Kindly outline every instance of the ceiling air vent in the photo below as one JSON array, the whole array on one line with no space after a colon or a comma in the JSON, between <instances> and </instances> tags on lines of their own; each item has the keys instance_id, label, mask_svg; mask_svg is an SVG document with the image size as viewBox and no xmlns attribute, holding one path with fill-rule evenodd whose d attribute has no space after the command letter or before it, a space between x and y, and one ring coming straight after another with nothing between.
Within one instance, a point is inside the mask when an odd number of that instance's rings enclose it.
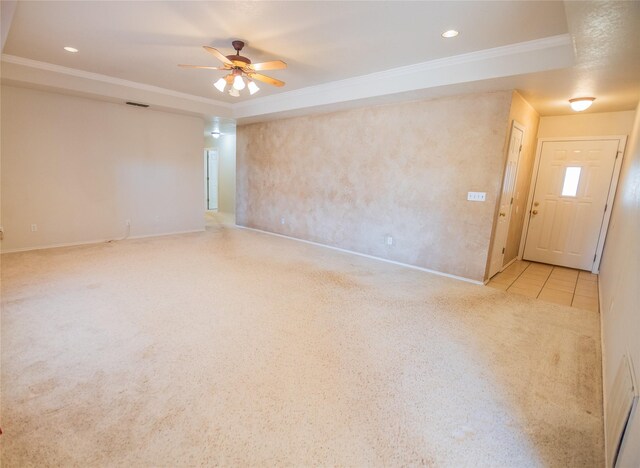
<instances>
[{"instance_id":1,"label":"ceiling air vent","mask_svg":"<svg viewBox=\"0 0 640 468\"><path fill-rule=\"evenodd\" d=\"M144 104L130 101L127 101L126 104L128 105L140 107L147 108L150 106L148 104Z\"/></svg>"}]
</instances>

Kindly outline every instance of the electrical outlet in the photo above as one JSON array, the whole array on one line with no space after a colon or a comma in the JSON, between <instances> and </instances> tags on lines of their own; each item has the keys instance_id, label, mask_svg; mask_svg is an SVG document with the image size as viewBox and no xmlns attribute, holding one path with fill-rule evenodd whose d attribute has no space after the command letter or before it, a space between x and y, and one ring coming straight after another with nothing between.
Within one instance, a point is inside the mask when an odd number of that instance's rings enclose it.
<instances>
[{"instance_id":1,"label":"electrical outlet","mask_svg":"<svg viewBox=\"0 0 640 468\"><path fill-rule=\"evenodd\" d=\"M467 200L470 201L485 201L486 199L486 192L468 192Z\"/></svg>"},{"instance_id":2,"label":"electrical outlet","mask_svg":"<svg viewBox=\"0 0 640 468\"><path fill-rule=\"evenodd\" d=\"M385 242L387 246L392 246L394 244L394 240L392 236L388 235L386 236L385 237Z\"/></svg>"},{"instance_id":3,"label":"electrical outlet","mask_svg":"<svg viewBox=\"0 0 640 468\"><path fill-rule=\"evenodd\" d=\"M285 219L286 218L282 217L280 219L280 224L283 225L285 224Z\"/></svg>"},{"instance_id":4,"label":"electrical outlet","mask_svg":"<svg viewBox=\"0 0 640 468\"><path fill-rule=\"evenodd\" d=\"M38 229L37 224L31 224L31 232L36 232Z\"/></svg>"}]
</instances>

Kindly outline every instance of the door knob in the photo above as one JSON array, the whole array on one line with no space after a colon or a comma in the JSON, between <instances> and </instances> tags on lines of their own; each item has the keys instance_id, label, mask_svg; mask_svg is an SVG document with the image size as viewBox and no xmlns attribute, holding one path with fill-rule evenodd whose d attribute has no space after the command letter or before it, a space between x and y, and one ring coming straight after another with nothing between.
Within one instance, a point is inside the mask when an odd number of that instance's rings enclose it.
<instances>
[{"instance_id":1,"label":"door knob","mask_svg":"<svg viewBox=\"0 0 640 468\"><path fill-rule=\"evenodd\" d=\"M534 206L539 206L539 202L535 201L537 202L534 202Z\"/></svg>"},{"instance_id":2,"label":"door knob","mask_svg":"<svg viewBox=\"0 0 640 468\"><path fill-rule=\"evenodd\" d=\"M533 215L537 215L538 214L538 210L533 210L532 213Z\"/></svg>"}]
</instances>

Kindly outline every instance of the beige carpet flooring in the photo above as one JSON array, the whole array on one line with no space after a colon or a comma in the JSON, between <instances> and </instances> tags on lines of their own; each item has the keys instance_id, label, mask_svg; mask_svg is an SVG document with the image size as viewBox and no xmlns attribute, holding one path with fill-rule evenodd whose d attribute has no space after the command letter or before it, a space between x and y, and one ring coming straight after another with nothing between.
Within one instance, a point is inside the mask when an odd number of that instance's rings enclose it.
<instances>
[{"instance_id":1,"label":"beige carpet flooring","mask_svg":"<svg viewBox=\"0 0 640 468\"><path fill-rule=\"evenodd\" d=\"M603 462L599 328L598 314L528 298L264 234L220 226L203 233L2 255L2 466L307 466L311 465L376 466L601 466Z\"/></svg>"}]
</instances>

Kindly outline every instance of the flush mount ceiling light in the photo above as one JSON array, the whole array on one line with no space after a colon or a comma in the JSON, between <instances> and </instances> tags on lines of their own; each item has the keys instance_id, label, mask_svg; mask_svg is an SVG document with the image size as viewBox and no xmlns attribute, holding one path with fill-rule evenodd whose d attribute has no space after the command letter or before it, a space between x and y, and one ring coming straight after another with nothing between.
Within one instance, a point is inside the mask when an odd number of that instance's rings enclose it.
<instances>
[{"instance_id":1,"label":"flush mount ceiling light","mask_svg":"<svg viewBox=\"0 0 640 468\"><path fill-rule=\"evenodd\" d=\"M579 112L585 110L590 107L595 99L594 97L583 97L579 98L574 98L569 100L571 108L575 111Z\"/></svg>"},{"instance_id":2,"label":"flush mount ceiling light","mask_svg":"<svg viewBox=\"0 0 640 468\"><path fill-rule=\"evenodd\" d=\"M236 51L235 55L224 55L216 49L208 46L202 46L205 50L222 62L223 66L219 67L180 64L179 67L218 70L228 70L230 73L224 77L219 79L214 83L214 87L223 93L229 85L228 94L235 97L240 96L239 92L247 87L251 95L255 94L260 89L254 81L255 80L261 81L279 87L284 86L284 82L256 72L266 70L275 70L288 68L286 63L281 60L252 64L250 59L239 54L245 45L243 41L236 40L231 43Z\"/></svg>"},{"instance_id":3,"label":"flush mount ceiling light","mask_svg":"<svg viewBox=\"0 0 640 468\"><path fill-rule=\"evenodd\" d=\"M72 53L77 53L78 51L78 49L69 46L65 46L64 49L66 51Z\"/></svg>"},{"instance_id":4,"label":"flush mount ceiling light","mask_svg":"<svg viewBox=\"0 0 640 468\"><path fill-rule=\"evenodd\" d=\"M221 133L218 131L215 131L211 132L211 134L214 139L218 139L220 137Z\"/></svg>"},{"instance_id":5,"label":"flush mount ceiling light","mask_svg":"<svg viewBox=\"0 0 640 468\"><path fill-rule=\"evenodd\" d=\"M458 36L459 32L455 30L448 30L444 32L440 35L444 38L452 38Z\"/></svg>"}]
</instances>

